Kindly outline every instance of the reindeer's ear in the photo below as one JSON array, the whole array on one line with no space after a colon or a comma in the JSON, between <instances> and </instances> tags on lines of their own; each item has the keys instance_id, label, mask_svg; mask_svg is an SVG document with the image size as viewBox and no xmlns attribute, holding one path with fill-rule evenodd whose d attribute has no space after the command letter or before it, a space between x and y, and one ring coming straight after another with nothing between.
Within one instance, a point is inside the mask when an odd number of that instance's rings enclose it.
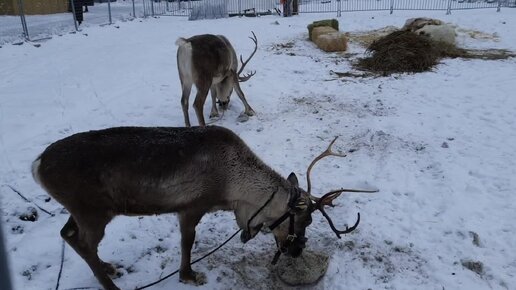
<instances>
[{"instance_id":1,"label":"reindeer's ear","mask_svg":"<svg viewBox=\"0 0 516 290\"><path fill-rule=\"evenodd\" d=\"M291 172L287 179L291 184L297 187L298 186L299 186L297 177L293 171L292 174Z\"/></svg>"}]
</instances>

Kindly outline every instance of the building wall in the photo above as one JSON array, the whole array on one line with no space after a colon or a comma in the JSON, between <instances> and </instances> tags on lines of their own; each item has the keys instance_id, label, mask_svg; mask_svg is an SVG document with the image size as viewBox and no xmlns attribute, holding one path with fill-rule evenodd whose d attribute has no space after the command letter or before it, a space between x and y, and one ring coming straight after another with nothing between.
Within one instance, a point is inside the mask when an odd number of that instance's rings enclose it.
<instances>
[{"instance_id":1,"label":"building wall","mask_svg":"<svg viewBox=\"0 0 516 290\"><path fill-rule=\"evenodd\" d=\"M69 0L22 0L24 13L27 15L46 14L50 14L66 12L68 11L68 6ZM0 15L20 15L19 0L0 0Z\"/></svg>"},{"instance_id":2,"label":"building wall","mask_svg":"<svg viewBox=\"0 0 516 290\"><path fill-rule=\"evenodd\" d=\"M0 2L0 15L15 15L13 6L14 2L13 0L3 0L1 1Z\"/></svg>"}]
</instances>

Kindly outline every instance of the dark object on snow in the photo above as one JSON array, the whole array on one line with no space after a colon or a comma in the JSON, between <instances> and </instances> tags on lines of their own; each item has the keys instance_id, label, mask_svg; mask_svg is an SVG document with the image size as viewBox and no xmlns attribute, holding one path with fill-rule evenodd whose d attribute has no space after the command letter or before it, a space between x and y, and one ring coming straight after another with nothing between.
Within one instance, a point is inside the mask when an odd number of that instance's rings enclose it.
<instances>
[{"instance_id":1,"label":"dark object on snow","mask_svg":"<svg viewBox=\"0 0 516 290\"><path fill-rule=\"evenodd\" d=\"M26 211L19 216L19 219L23 221L29 221L33 222L38 220L38 214L37 210L33 207L28 207Z\"/></svg>"},{"instance_id":2,"label":"dark object on snow","mask_svg":"<svg viewBox=\"0 0 516 290\"><path fill-rule=\"evenodd\" d=\"M228 16L231 17L241 16L248 17L255 17L272 15L274 13L270 10L269 10L262 12L256 12L255 8L250 8L252 9L248 9L244 10L244 14L240 13L229 13ZM275 9L276 13L278 13L277 11L279 10Z\"/></svg>"},{"instance_id":3,"label":"dark object on snow","mask_svg":"<svg viewBox=\"0 0 516 290\"><path fill-rule=\"evenodd\" d=\"M479 261L467 260L462 260L461 263L464 267L476 273L481 276L484 274L484 267L483 263Z\"/></svg>"}]
</instances>

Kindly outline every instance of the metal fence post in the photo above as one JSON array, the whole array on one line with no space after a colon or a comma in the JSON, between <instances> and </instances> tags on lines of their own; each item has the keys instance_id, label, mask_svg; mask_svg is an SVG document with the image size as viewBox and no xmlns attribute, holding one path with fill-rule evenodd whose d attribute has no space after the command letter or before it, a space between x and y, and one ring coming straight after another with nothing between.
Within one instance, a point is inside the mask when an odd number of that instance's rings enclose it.
<instances>
[{"instance_id":1,"label":"metal fence post","mask_svg":"<svg viewBox=\"0 0 516 290\"><path fill-rule=\"evenodd\" d=\"M154 9L154 3L153 5L154 1L155 0L150 0L151 6L151 14L154 18L155 14Z\"/></svg>"},{"instance_id":2,"label":"metal fence post","mask_svg":"<svg viewBox=\"0 0 516 290\"><path fill-rule=\"evenodd\" d=\"M72 13L74 22L75 28L76 31L80 31L78 29L77 21L76 17L75 10L74 0L70 0L69 2L72 9ZM82 10L82 7L81 8Z\"/></svg>"},{"instance_id":3,"label":"metal fence post","mask_svg":"<svg viewBox=\"0 0 516 290\"><path fill-rule=\"evenodd\" d=\"M337 0L337 17L341 17L342 8L341 5L341 0Z\"/></svg>"},{"instance_id":4,"label":"metal fence post","mask_svg":"<svg viewBox=\"0 0 516 290\"><path fill-rule=\"evenodd\" d=\"M394 8L394 0L390 0L390 14L393 14Z\"/></svg>"},{"instance_id":5,"label":"metal fence post","mask_svg":"<svg viewBox=\"0 0 516 290\"><path fill-rule=\"evenodd\" d=\"M24 36L24 37L28 42L30 39L29 34L24 12L23 5L23 0L18 0L19 9L20 17L21 22Z\"/></svg>"},{"instance_id":6,"label":"metal fence post","mask_svg":"<svg viewBox=\"0 0 516 290\"><path fill-rule=\"evenodd\" d=\"M110 25L113 24L112 21L111 4L110 5L111 1L111 0L108 0L108 9L109 19L109 23Z\"/></svg>"},{"instance_id":7,"label":"metal fence post","mask_svg":"<svg viewBox=\"0 0 516 290\"><path fill-rule=\"evenodd\" d=\"M132 5L133 13L133 17L136 18L135 9L135 0L132 0Z\"/></svg>"},{"instance_id":8,"label":"metal fence post","mask_svg":"<svg viewBox=\"0 0 516 290\"><path fill-rule=\"evenodd\" d=\"M498 12L502 11L501 10L501 8L502 0L498 0L497 11Z\"/></svg>"},{"instance_id":9,"label":"metal fence post","mask_svg":"<svg viewBox=\"0 0 516 290\"><path fill-rule=\"evenodd\" d=\"M242 14L241 5L241 0L238 0L238 14L241 18Z\"/></svg>"},{"instance_id":10,"label":"metal fence post","mask_svg":"<svg viewBox=\"0 0 516 290\"><path fill-rule=\"evenodd\" d=\"M448 5L446 15L450 15L451 13L452 0L448 0Z\"/></svg>"}]
</instances>

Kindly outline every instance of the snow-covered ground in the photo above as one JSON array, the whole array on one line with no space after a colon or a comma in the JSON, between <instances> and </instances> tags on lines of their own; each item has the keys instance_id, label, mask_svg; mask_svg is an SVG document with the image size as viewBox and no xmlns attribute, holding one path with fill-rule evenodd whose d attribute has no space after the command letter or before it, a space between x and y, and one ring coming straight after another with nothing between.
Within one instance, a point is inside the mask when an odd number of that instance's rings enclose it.
<instances>
[{"instance_id":1,"label":"snow-covered ground","mask_svg":"<svg viewBox=\"0 0 516 290\"><path fill-rule=\"evenodd\" d=\"M244 106L235 96L223 119L215 123L236 131L264 161L285 176L294 170L303 181L308 162L325 148L334 136L341 136L335 146L340 151L354 151L345 158L327 158L313 170L314 192L322 193L340 187L381 189L377 194L350 194L340 197L338 206L328 211L339 225L354 221L357 211L362 214L362 222L356 231L338 241L321 214L316 214L308 232L309 248L330 254L330 265L327 273L314 289L516 289L516 153L513 148L516 141L516 60L493 61L452 59L444 61L431 72L374 78L338 78L330 71L350 71L349 59L344 55L323 53L307 40L306 25L312 21L333 16L312 14L289 18L275 16L196 21L173 17L152 18L119 23L115 26L87 27L80 33L55 37L37 47L27 43L20 46L4 45L0 49L0 183L2 219L15 289L54 289L59 271L62 241L58 233L68 217L57 202L47 199L46 193L31 179L30 164L50 143L77 132L116 126L183 126L174 41L179 37L205 33L225 34L245 58L254 47L247 36L254 30L259 40L258 52L247 67L258 73L242 87L257 114L244 124L236 121ZM140 218L118 217L109 225L98 252L103 259L121 265L122 276L114 281L121 289L134 289L173 271L179 266L180 252L178 223L174 214ZM275 250L272 235L261 235L244 245L236 239L193 268L208 275L208 284L198 288L181 284L173 277L149 289L285 289L270 272L269 263ZM418 16L433 17L455 24L464 29L478 30L495 36L475 39L465 32L459 32L459 45L467 47L516 49L516 10L505 9L500 13L490 10L444 12L380 12L348 13L339 18L341 30L354 32L375 29L390 25L401 27L407 18ZM232 213L218 212L204 217L199 226L193 257L198 257L216 246L237 229ZM60 289L99 286L86 263L66 245ZM56 215L52 217L39 209L37 221L24 221L19 218L35 203ZM478 274L464 266L482 263L482 271ZM362 54L365 49L353 43L349 52ZM13 189L18 191L33 202L25 202ZM204 113L209 115L209 100Z\"/></svg>"}]
</instances>

